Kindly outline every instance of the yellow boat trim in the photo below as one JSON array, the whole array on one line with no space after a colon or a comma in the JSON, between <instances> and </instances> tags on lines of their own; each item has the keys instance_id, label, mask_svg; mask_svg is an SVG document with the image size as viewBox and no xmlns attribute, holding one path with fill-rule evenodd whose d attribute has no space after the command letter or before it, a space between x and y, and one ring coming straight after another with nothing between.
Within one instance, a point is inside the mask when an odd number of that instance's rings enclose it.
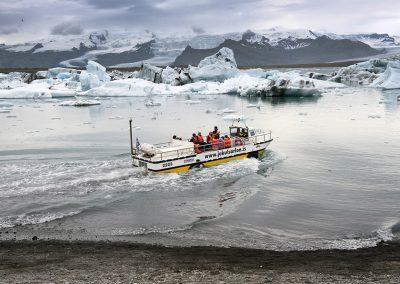
<instances>
[{"instance_id":1,"label":"yellow boat trim","mask_svg":"<svg viewBox=\"0 0 400 284\"><path fill-rule=\"evenodd\" d=\"M247 157L248 153L243 153L245 154L242 154L230 157L214 160L202 163L204 167L209 167L218 165L223 163L230 162L230 161L243 159Z\"/></svg>"},{"instance_id":2,"label":"yellow boat trim","mask_svg":"<svg viewBox=\"0 0 400 284\"><path fill-rule=\"evenodd\" d=\"M245 153L234 156L213 160L201 163L204 167L210 167L218 165L229 162L235 160L239 160L247 158L247 157L249 153ZM159 173L180 173L185 172L189 170L191 165L185 165L183 166L177 167L163 170L159 170L155 171L150 169L147 169L152 172ZM260 156L264 155L265 151L265 149L263 149L258 151L258 155Z\"/></svg>"},{"instance_id":3,"label":"yellow boat trim","mask_svg":"<svg viewBox=\"0 0 400 284\"><path fill-rule=\"evenodd\" d=\"M184 165L186 166L177 167L169 169L162 170L156 171L150 170L149 168L149 171L157 173L179 173L188 171L190 169L190 165Z\"/></svg>"}]
</instances>

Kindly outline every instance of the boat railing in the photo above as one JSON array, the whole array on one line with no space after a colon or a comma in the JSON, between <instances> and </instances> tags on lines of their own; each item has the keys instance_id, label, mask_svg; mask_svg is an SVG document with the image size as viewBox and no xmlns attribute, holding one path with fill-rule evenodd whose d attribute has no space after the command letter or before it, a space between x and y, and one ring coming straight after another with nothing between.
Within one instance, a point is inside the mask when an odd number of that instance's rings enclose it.
<instances>
[{"instance_id":1,"label":"boat railing","mask_svg":"<svg viewBox=\"0 0 400 284\"><path fill-rule=\"evenodd\" d=\"M267 132L261 130L259 133L250 137L230 137L231 139L230 145L226 145L227 142L221 141L216 145L211 143L207 144L196 144L190 147L189 147L167 151L161 151L152 156L147 155L142 157L151 162L166 161L172 159L181 158L186 157L205 152L226 149L239 146L261 143L269 141L272 139L272 135L271 131ZM153 145L159 148L166 148L172 145L171 141L164 143L160 143ZM140 151L136 149L132 149L132 155L136 156L140 155Z\"/></svg>"}]
</instances>

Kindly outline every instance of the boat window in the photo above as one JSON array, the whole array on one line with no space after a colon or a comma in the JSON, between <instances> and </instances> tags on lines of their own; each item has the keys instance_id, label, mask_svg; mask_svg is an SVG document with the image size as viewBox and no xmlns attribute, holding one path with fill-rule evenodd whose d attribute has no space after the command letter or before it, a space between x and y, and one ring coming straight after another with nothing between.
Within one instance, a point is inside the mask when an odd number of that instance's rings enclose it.
<instances>
[{"instance_id":1,"label":"boat window","mask_svg":"<svg viewBox=\"0 0 400 284\"><path fill-rule=\"evenodd\" d=\"M250 131L250 136L255 136L255 131L256 130L252 129Z\"/></svg>"}]
</instances>

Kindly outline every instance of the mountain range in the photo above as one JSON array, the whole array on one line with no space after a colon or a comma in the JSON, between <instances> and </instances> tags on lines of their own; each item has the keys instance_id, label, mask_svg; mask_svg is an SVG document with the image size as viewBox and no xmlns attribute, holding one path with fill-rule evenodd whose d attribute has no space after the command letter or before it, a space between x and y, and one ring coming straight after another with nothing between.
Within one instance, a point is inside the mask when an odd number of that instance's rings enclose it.
<instances>
[{"instance_id":1,"label":"mountain range","mask_svg":"<svg viewBox=\"0 0 400 284\"><path fill-rule=\"evenodd\" d=\"M164 37L156 35L149 31L135 33L103 30L81 35L53 36L38 41L9 45L4 44L0 45L0 68L46 68L58 66L75 67L83 67L88 60L95 60L104 66L129 67L138 66L143 62L148 62L155 65L196 65L203 57L215 53L220 47L227 47L233 50L239 66L265 66L275 64L302 64L323 63L335 61L343 61L373 56L394 48L400 48L400 37L374 33L366 34L341 35L330 33L315 32L307 29L287 29L279 27L266 30L238 32L222 34L208 34Z\"/></svg>"}]
</instances>

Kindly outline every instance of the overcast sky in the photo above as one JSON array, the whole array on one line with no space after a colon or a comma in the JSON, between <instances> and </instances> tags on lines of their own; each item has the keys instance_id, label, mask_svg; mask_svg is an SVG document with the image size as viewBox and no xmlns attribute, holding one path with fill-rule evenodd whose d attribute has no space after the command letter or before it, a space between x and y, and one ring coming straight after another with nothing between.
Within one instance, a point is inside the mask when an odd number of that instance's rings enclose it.
<instances>
[{"instance_id":1,"label":"overcast sky","mask_svg":"<svg viewBox=\"0 0 400 284\"><path fill-rule=\"evenodd\" d=\"M368 32L381 32L400 35L400 0L242 0L66 0L62 1L54 0L0 0L0 42L8 43L29 41L53 34L63 35L74 34L81 34L86 32L105 28L138 31L148 29L160 35L178 33L191 34L210 33L219 33L235 31L243 31L247 29L263 29L279 26L290 28L304 28L341 33Z\"/></svg>"}]
</instances>

